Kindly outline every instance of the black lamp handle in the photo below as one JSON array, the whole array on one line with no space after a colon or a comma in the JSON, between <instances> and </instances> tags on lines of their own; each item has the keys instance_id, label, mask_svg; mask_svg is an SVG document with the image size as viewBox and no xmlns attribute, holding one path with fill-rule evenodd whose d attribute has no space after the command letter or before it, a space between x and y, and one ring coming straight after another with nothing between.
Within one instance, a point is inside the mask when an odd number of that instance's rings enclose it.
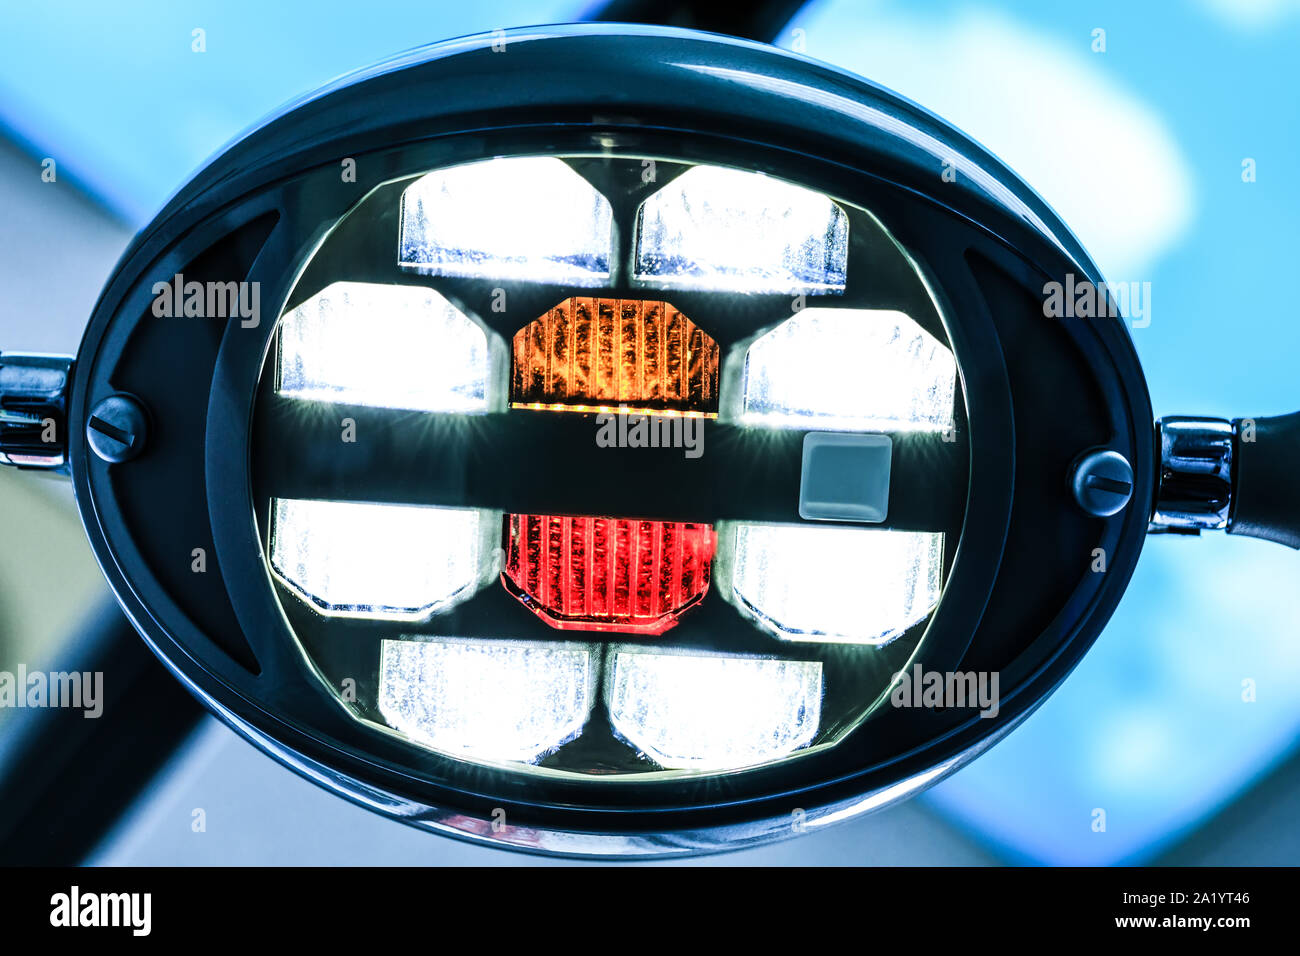
<instances>
[{"instance_id":1,"label":"black lamp handle","mask_svg":"<svg viewBox=\"0 0 1300 956\"><path fill-rule=\"evenodd\" d=\"M1228 526L1228 533L1263 538L1300 550L1300 412L1275 417L1234 420L1233 494Z\"/></svg>"}]
</instances>

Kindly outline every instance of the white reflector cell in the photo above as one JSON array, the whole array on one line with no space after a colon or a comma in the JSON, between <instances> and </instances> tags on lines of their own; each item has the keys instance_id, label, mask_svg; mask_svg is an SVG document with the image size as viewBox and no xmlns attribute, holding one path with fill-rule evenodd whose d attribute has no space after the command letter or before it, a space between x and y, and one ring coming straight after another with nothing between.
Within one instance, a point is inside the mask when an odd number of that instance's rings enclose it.
<instances>
[{"instance_id":1,"label":"white reflector cell","mask_svg":"<svg viewBox=\"0 0 1300 956\"><path fill-rule=\"evenodd\" d=\"M488 411L489 344L485 331L433 289L341 281L331 284L282 317L279 332L278 393L294 398L433 412L479 413Z\"/></svg>"},{"instance_id":2,"label":"white reflector cell","mask_svg":"<svg viewBox=\"0 0 1300 956\"><path fill-rule=\"evenodd\" d=\"M399 260L402 265L426 268L436 274L587 285L603 284L608 280L612 237L612 210L608 200L562 160L551 157L519 157L494 159L435 171L420 177L402 195Z\"/></svg>"},{"instance_id":3,"label":"white reflector cell","mask_svg":"<svg viewBox=\"0 0 1300 956\"><path fill-rule=\"evenodd\" d=\"M270 555L272 568L289 586L324 614L385 619L418 620L476 592L484 574L480 572L481 539L479 511L467 509L313 500L273 499L271 508Z\"/></svg>"},{"instance_id":4,"label":"white reflector cell","mask_svg":"<svg viewBox=\"0 0 1300 956\"><path fill-rule=\"evenodd\" d=\"M381 649L378 708L387 723L417 743L449 755L485 761L533 763L580 733L593 707L596 678L593 656L587 646L574 644L436 639L432 640L383 640Z\"/></svg>"},{"instance_id":5,"label":"white reflector cell","mask_svg":"<svg viewBox=\"0 0 1300 956\"><path fill-rule=\"evenodd\" d=\"M833 642L878 645L887 643L927 617L940 596L944 534L857 528L740 524L735 526L731 588L732 601L778 638L794 641Z\"/></svg>"},{"instance_id":6,"label":"white reflector cell","mask_svg":"<svg viewBox=\"0 0 1300 956\"><path fill-rule=\"evenodd\" d=\"M645 200L641 213L636 262L636 278L667 287L709 289L749 292L823 293L844 291L846 281L848 221L844 211L823 194L754 172L715 166L694 166Z\"/></svg>"},{"instance_id":7,"label":"white reflector cell","mask_svg":"<svg viewBox=\"0 0 1300 956\"><path fill-rule=\"evenodd\" d=\"M658 653L620 645L610 652L605 695L611 722L616 733L662 768L717 771L750 767L783 757L811 744L819 729L823 688L822 663L734 656L709 656L686 652Z\"/></svg>"},{"instance_id":8,"label":"white reflector cell","mask_svg":"<svg viewBox=\"0 0 1300 956\"><path fill-rule=\"evenodd\" d=\"M741 413L743 422L810 429L853 431L905 430L944 431L953 427L956 362L950 350L901 311L836 309L814 307L802 311L751 343L745 359Z\"/></svg>"}]
</instances>

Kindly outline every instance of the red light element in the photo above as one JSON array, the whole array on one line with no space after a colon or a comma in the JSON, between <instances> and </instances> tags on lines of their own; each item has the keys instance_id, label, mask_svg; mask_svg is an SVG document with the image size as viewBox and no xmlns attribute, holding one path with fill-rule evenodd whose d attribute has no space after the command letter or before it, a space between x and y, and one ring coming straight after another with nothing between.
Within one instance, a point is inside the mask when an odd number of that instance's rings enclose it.
<instances>
[{"instance_id":1,"label":"red light element","mask_svg":"<svg viewBox=\"0 0 1300 956\"><path fill-rule=\"evenodd\" d=\"M563 630L604 631L658 635L673 627L682 613L701 600L707 590L717 538L712 525L598 517L569 517L514 514L505 518L506 567L502 576L506 589L551 626Z\"/></svg>"}]
</instances>

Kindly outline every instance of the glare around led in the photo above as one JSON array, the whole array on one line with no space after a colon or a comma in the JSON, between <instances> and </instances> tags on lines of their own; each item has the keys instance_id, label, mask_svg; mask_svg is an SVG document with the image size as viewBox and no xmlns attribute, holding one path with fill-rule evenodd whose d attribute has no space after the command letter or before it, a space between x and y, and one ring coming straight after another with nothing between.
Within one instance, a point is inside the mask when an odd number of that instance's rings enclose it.
<instances>
[{"instance_id":1,"label":"glare around led","mask_svg":"<svg viewBox=\"0 0 1300 956\"><path fill-rule=\"evenodd\" d=\"M612 235L612 210L608 200L563 161L552 157L517 157L486 160L427 173L407 188L402 196L399 259L402 265L427 268L435 274L587 285L604 284L609 276Z\"/></svg>"},{"instance_id":2,"label":"glare around led","mask_svg":"<svg viewBox=\"0 0 1300 956\"><path fill-rule=\"evenodd\" d=\"M472 594L480 580L480 515L474 509L464 509L315 500L273 499L270 540L272 569L294 590L325 614L385 619L418 619Z\"/></svg>"},{"instance_id":3,"label":"glare around led","mask_svg":"<svg viewBox=\"0 0 1300 956\"><path fill-rule=\"evenodd\" d=\"M900 311L808 308L754 341L746 354L742 395L742 420L747 423L815 429L852 431L911 430L942 431L953 428L956 368L953 352Z\"/></svg>"},{"instance_id":4,"label":"glare around led","mask_svg":"<svg viewBox=\"0 0 1300 956\"><path fill-rule=\"evenodd\" d=\"M278 393L292 398L432 412L482 413L488 410L489 347L486 333L433 289L340 281L330 285L282 317L279 332Z\"/></svg>"},{"instance_id":5,"label":"glare around led","mask_svg":"<svg viewBox=\"0 0 1300 956\"><path fill-rule=\"evenodd\" d=\"M662 768L713 771L750 767L786 756L812 743L819 729L823 686L821 662L713 656L690 653L652 653L621 646L610 652L610 666L606 678L606 702L615 732Z\"/></svg>"},{"instance_id":6,"label":"glare around led","mask_svg":"<svg viewBox=\"0 0 1300 956\"><path fill-rule=\"evenodd\" d=\"M582 732L594 703L595 669L590 650L584 645L496 641L435 640L386 640L381 643L378 709L388 724L418 743L445 754L484 761L533 763Z\"/></svg>"},{"instance_id":7,"label":"glare around led","mask_svg":"<svg viewBox=\"0 0 1300 956\"><path fill-rule=\"evenodd\" d=\"M641 213L636 262L636 278L668 287L748 292L822 293L844 291L847 272L848 224L846 213L823 194L751 171L712 166L696 166L674 179L645 201Z\"/></svg>"},{"instance_id":8,"label":"glare around led","mask_svg":"<svg viewBox=\"0 0 1300 956\"><path fill-rule=\"evenodd\" d=\"M887 643L927 617L940 597L944 534L876 529L782 525L737 524L735 530L731 591L735 603L761 626L779 638L794 641L835 642L879 645Z\"/></svg>"}]
</instances>

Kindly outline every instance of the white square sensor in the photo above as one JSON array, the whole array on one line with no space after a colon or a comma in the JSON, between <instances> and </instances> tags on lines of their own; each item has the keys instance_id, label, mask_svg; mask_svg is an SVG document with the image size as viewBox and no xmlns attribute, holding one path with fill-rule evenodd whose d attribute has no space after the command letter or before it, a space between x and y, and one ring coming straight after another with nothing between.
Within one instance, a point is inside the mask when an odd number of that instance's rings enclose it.
<instances>
[{"instance_id":1,"label":"white square sensor","mask_svg":"<svg viewBox=\"0 0 1300 956\"><path fill-rule=\"evenodd\" d=\"M804 437L799 505L799 515L806 520L827 520L879 523L887 519L892 449L890 436L879 434L810 432Z\"/></svg>"}]
</instances>

